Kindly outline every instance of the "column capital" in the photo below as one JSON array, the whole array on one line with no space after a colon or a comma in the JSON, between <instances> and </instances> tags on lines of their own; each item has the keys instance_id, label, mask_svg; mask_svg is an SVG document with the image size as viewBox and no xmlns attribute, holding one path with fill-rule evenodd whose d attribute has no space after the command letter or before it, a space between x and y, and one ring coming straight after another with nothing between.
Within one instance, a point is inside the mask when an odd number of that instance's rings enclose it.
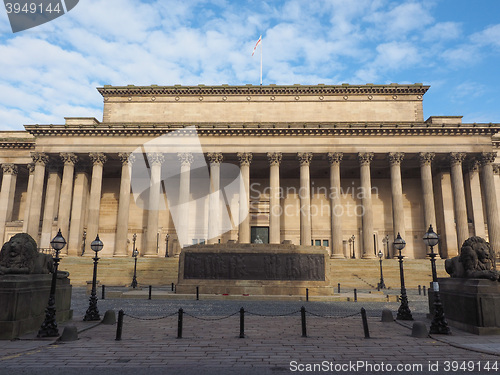
<instances>
[{"instance_id":1,"label":"column capital","mask_svg":"<svg viewBox=\"0 0 500 375\"><path fill-rule=\"evenodd\" d=\"M279 166L282 160L282 153L278 152L274 152L276 153L267 153L268 160L270 165L273 166L273 165L277 165Z\"/></svg>"},{"instance_id":2,"label":"column capital","mask_svg":"<svg viewBox=\"0 0 500 375\"><path fill-rule=\"evenodd\" d=\"M89 153L90 160L91 160L93 165L100 165L102 166L107 160L107 158L105 154L103 153Z\"/></svg>"},{"instance_id":3,"label":"column capital","mask_svg":"<svg viewBox=\"0 0 500 375\"><path fill-rule=\"evenodd\" d=\"M183 152L185 153L179 153L177 154L178 158L181 163L181 165L188 165L188 166L192 164L194 160L193 154L188 152Z\"/></svg>"},{"instance_id":4,"label":"column capital","mask_svg":"<svg viewBox=\"0 0 500 375\"><path fill-rule=\"evenodd\" d=\"M34 173L35 168L35 164L33 163L28 163L27 166L28 171L30 175Z\"/></svg>"},{"instance_id":5,"label":"column capital","mask_svg":"<svg viewBox=\"0 0 500 375\"><path fill-rule=\"evenodd\" d=\"M250 165L250 164L252 161L253 155L252 153L240 152L236 154L237 155L240 165Z\"/></svg>"},{"instance_id":6,"label":"column capital","mask_svg":"<svg viewBox=\"0 0 500 375\"><path fill-rule=\"evenodd\" d=\"M147 158L150 166L155 165L160 165L164 162L165 158L163 154L164 153L155 152L151 152L153 153L147 153Z\"/></svg>"},{"instance_id":7,"label":"column capital","mask_svg":"<svg viewBox=\"0 0 500 375\"><path fill-rule=\"evenodd\" d=\"M297 152L297 159L298 159L301 166L304 165L310 165L313 155L313 153L307 152L308 153L303 153L299 152L298 154Z\"/></svg>"},{"instance_id":8,"label":"column capital","mask_svg":"<svg viewBox=\"0 0 500 375\"><path fill-rule=\"evenodd\" d=\"M219 152L210 152L206 154L210 164L218 164L222 163L223 159L223 154Z\"/></svg>"},{"instance_id":9,"label":"column capital","mask_svg":"<svg viewBox=\"0 0 500 375\"><path fill-rule=\"evenodd\" d=\"M45 166L49 161L49 157L47 154L39 152L32 152L31 155L33 162L36 165L43 165Z\"/></svg>"},{"instance_id":10,"label":"column capital","mask_svg":"<svg viewBox=\"0 0 500 375\"><path fill-rule=\"evenodd\" d=\"M479 160L477 159L473 159L469 161L468 166L468 171L472 173L477 172L478 172L481 164Z\"/></svg>"},{"instance_id":11,"label":"column capital","mask_svg":"<svg viewBox=\"0 0 500 375\"><path fill-rule=\"evenodd\" d=\"M60 157L62 161L64 164L73 165L73 166L77 163L78 159L78 157L73 153L60 153Z\"/></svg>"},{"instance_id":12,"label":"column capital","mask_svg":"<svg viewBox=\"0 0 500 375\"><path fill-rule=\"evenodd\" d=\"M485 165L489 164L494 163L497 153L495 152L482 152L479 159L481 163L481 165Z\"/></svg>"},{"instance_id":13,"label":"column capital","mask_svg":"<svg viewBox=\"0 0 500 375\"><path fill-rule=\"evenodd\" d=\"M374 155L374 153L367 152L365 153L358 153L358 158L360 165L368 165L372 162Z\"/></svg>"},{"instance_id":14,"label":"column capital","mask_svg":"<svg viewBox=\"0 0 500 375\"><path fill-rule=\"evenodd\" d=\"M118 156L123 166L124 165L128 164L132 164L134 163L136 158L135 154L131 153L118 153Z\"/></svg>"},{"instance_id":15,"label":"column capital","mask_svg":"<svg viewBox=\"0 0 500 375\"><path fill-rule=\"evenodd\" d=\"M394 165L400 165L404 158L405 154L400 152L390 152L389 154L388 152L387 159L388 159L391 166Z\"/></svg>"},{"instance_id":16,"label":"column capital","mask_svg":"<svg viewBox=\"0 0 500 375\"><path fill-rule=\"evenodd\" d=\"M492 165L494 174L500 174L500 164L494 164Z\"/></svg>"},{"instance_id":17,"label":"column capital","mask_svg":"<svg viewBox=\"0 0 500 375\"><path fill-rule=\"evenodd\" d=\"M327 155L330 165L338 164L342 161L343 157L343 153L339 152L328 152Z\"/></svg>"},{"instance_id":18,"label":"column capital","mask_svg":"<svg viewBox=\"0 0 500 375\"><path fill-rule=\"evenodd\" d=\"M4 163L6 164L2 164L3 175L4 174L18 175L18 168L15 164L11 163Z\"/></svg>"},{"instance_id":19,"label":"column capital","mask_svg":"<svg viewBox=\"0 0 500 375\"><path fill-rule=\"evenodd\" d=\"M420 166L428 165L432 165L431 164L434 159L435 155L435 153L430 152L422 153L419 153L419 158Z\"/></svg>"},{"instance_id":20,"label":"column capital","mask_svg":"<svg viewBox=\"0 0 500 375\"><path fill-rule=\"evenodd\" d=\"M451 166L458 164L461 165L463 161L464 161L466 157L466 153L460 152L453 152L449 154L449 158Z\"/></svg>"}]
</instances>

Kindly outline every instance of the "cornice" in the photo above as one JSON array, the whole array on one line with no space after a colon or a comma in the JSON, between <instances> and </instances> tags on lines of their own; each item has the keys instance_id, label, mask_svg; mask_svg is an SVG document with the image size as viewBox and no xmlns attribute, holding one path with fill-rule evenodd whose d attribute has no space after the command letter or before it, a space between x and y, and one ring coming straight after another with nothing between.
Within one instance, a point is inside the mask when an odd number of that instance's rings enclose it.
<instances>
[{"instance_id":1,"label":"cornice","mask_svg":"<svg viewBox=\"0 0 500 375\"><path fill-rule=\"evenodd\" d=\"M174 96L211 95L308 95L340 95L373 94L398 95L411 94L424 95L430 87L421 84L405 85L396 84L382 85L351 85L347 84L339 85L323 85L278 85L256 86L252 85L236 86L223 85L217 86L207 86L203 85L193 86L184 86L180 85L170 86L159 86L155 85L147 86L137 86L133 85L123 86L115 86L107 85L96 88L103 97L132 96L147 96L151 95Z\"/></svg>"},{"instance_id":2,"label":"cornice","mask_svg":"<svg viewBox=\"0 0 500 375\"><path fill-rule=\"evenodd\" d=\"M34 140L26 141L17 141L2 139L0 139L0 149L34 149L35 147L35 142Z\"/></svg>"},{"instance_id":3,"label":"cornice","mask_svg":"<svg viewBox=\"0 0 500 375\"><path fill-rule=\"evenodd\" d=\"M223 123L211 124L207 123L195 124L198 135L203 136L238 136L242 135L263 136L289 135L294 136L326 136L333 135L338 136L391 135L414 136L430 135L435 136L460 136L485 135L490 136L500 132L500 124L429 124L424 122L398 123L343 123ZM70 136L157 136L176 131L176 136L192 135L192 124L156 123L102 123L98 125L25 125L25 129L35 137Z\"/></svg>"}]
</instances>

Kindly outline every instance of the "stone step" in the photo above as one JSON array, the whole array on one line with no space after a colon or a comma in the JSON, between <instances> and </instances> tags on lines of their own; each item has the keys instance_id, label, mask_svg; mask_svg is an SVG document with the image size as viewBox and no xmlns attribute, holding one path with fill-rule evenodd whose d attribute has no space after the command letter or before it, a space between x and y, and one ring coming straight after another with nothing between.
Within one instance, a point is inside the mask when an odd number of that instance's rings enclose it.
<instances>
[{"instance_id":1,"label":"stone step","mask_svg":"<svg viewBox=\"0 0 500 375\"><path fill-rule=\"evenodd\" d=\"M331 283L335 288L339 282L342 290L358 288L363 289L375 289L380 279L380 265L378 259L373 260L357 259L332 259L327 262L326 271ZM141 284L159 286L177 283L178 269L178 258L138 258L137 265L137 278ZM133 276L134 262L132 258L112 258L100 258L98 265L97 277L101 285L116 286L123 286L130 285ZM92 280L93 262L92 257L63 257L58 269L69 272L72 285L77 286L85 286L88 281ZM416 288L420 285L428 287L432 277L430 261L425 259L407 260L404 264L406 288ZM383 264L383 274L386 287L394 289L400 289L400 282L399 263L397 259L384 259ZM438 259L436 263L438 277L447 277L444 267L444 260Z\"/></svg>"}]
</instances>

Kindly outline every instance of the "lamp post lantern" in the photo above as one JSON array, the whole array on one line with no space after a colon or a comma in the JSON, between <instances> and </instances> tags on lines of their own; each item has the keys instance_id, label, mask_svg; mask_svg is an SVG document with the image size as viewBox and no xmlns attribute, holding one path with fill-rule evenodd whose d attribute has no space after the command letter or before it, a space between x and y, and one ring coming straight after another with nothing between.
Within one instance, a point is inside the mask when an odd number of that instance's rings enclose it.
<instances>
[{"instance_id":1,"label":"lamp post lantern","mask_svg":"<svg viewBox=\"0 0 500 375\"><path fill-rule=\"evenodd\" d=\"M52 247L55 251L55 256L53 259L54 264L53 267L53 272L52 276L50 293L47 307L45 311L45 319L40 328L37 337L55 337L59 336L59 334L56 319L55 298L56 286L57 278L58 266L60 260L59 255L60 250L66 245L66 241L62 235L60 228L57 234L50 243Z\"/></svg>"},{"instance_id":2,"label":"lamp post lantern","mask_svg":"<svg viewBox=\"0 0 500 375\"><path fill-rule=\"evenodd\" d=\"M131 287L135 289L136 288L138 284L136 274L137 276L137 271L136 273L137 267L137 258L139 254L139 251L136 249L134 249L132 255L132 256L134 259L134 270L133 279L131 285Z\"/></svg>"},{"instance_id":3,"label":"lamp post lantern","mask_svg":"<svg viewBox=\"0 0 500 375\"><path fill-rule=\"evenodd\" d=\"M384 282L383 275L382 262L383 254L382 250L379 249L378 254L380 265L380 281L377 286L378 289L385 289L386 287Z\"/></svg>"},{"instance_id":4,"label":"lamp post lantern","mask_svg":"<svg viewBox=\"0 0 500 375\"><path fill-rule=\"evenodd\" d=\"M103 247L103 242L100 240L98 234L95 240L91 244L91 249L95 252L93 273L92 289L90 298L89 299L89 306L84 317L83 321L95 321L100 320L99 312L97 306L96 288L97 268L97 264L99 259L98 257L98 253Z\"/></svg>"},{"instance_id":5,"label":"lamp post lantern","mask_svg":"<svg viewBox=\"0 0 500 375\"><path fill-rule=\"evenodd\" d=\"M405 286L403 264L403 260L404 256L402 256L401 252L406 245L406 242L402 238L399 232L394 242L395 249L399 251L399 256L398 254L400 272L401 292L401 304L398 310L396 319L401 320L413 320L411 312L408 305L408 300Z\"/></svg>"},{"instance_id":6,"label":"lamp post lantern","mask_svg":"<svg viewBox=\"0 0 500 375\"><path fill-rule=\"evenodd\" d=\"M445 318L443 307L440 299L439 290L439 285L437 279L437 275L435 261L435 257L438 255L433 251L433 247L438 244L439 240L439 236L435 233L431 224L429 228L424 235L423 240L426 245L430 247L431 251L428 255L430 256L431 260L432 274L433 280L432 284L434 304L434 315L429 332L432 334L451 334L450 329Z\"/></svg>"},{"instance_id":7,"label":"lamp post lantern","mask_svg":"<svg viewBox=\"0 0 500 375\"><path fill-rule=\"evenodd\" d=\"M357 258L355 256L355 236L353 235L349 238L349 242L352 246L352 254L351 258L353 259Z\"/></svg>"},{"instance_id":8,"label":"lamp post lantern","mask_svg":"<svg viewBox=\"0 0 500 375\"><path fill-rule=\"evenodd\" d=\"M165 239L166 244L165 257L166 257L170 256L168 254L168 247L169 239L170 235L168 234L166 234Z\"/></svg>"}]
</instances>

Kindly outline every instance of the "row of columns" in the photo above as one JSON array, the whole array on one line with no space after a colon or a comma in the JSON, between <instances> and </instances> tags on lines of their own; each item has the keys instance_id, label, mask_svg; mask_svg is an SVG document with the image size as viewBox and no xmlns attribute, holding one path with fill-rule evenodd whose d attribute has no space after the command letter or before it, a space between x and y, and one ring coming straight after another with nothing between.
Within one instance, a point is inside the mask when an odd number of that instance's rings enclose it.
<instances>
[{"instance_id":1,"label":"row of columns","mask_svg":"<svg viewBox=\"0 0 500 375\"><path fill-rule=\"evenodd\" d=\"M52 234L53 217L57 216L62 233L69 233L69 249L74 252L79 246L85 221L87 228L87 237L92 240L98 233L103 166L107 159L104 153L89 153L92 166L89 197L84 193L89 181L84 169L74 172L78 157L71 153L61 153L60 157L64 164L62 179L57 171L49 166L40 247L48 247ZM25 216L24 230L37 239L39 229L46 168L50 161L47 154L33 152L28 183L28 192ZM485 202L487 224L490 243L495 251L500 251L500 225L492 164L495 159L496 153L483 153L479 159L482 192ZM373 221L370 166L375 154L367 152L358 154L363 211L362 220L363 258L374 258ZM145 255L156 256L156 247L158 224L158 211L161 195L161 166L165 157L160 153L147 154L150 167L150 194ZM135 157L127 152L119 154L122 165L115 248L114 255L127 255L127 241L131 183L130 166ZM469 236L462 164L466 157L466 153L450 153L451 179L458 244L463 243ZM343 153L333 152L327 154L330 166L332 258L343 258L342 223L338 210L341 206L340 197L340 165ZM311 244L310 187L310 165L313 153L297 153L300 166L300 241L303 246ZM282 159L281 152L268 153L270 186L269 243L280 243L280 183L279 170ZM403 238L405 234L401 171L401 164L404 158L404 153L389 153L387 156L390 166L394 237L399 232ZM239 214L245 218L239 225L239 243L250 243L249 193L250 189L250 165L252 161L252 153L238 153L241 175ZM425 228L431 224L436 228L436 221L431 164L434 159L435 153L419 153ZM0 197L0 239L4 236L6 223L12 215L17 169L15 165L8 163L2 165L3 175ZM194 155L187 153L179 153L180 173L179 204L188 204L190 197L190 170ZM214 243L219 232L219 194L211 194L209 200L209 243ZM220 188L220 165L223 160L222 153L209 153L211 192L218 192ZM180 210L179 225L187 228L189 220L189 210Z\"/></svg>"}]
</instances>

